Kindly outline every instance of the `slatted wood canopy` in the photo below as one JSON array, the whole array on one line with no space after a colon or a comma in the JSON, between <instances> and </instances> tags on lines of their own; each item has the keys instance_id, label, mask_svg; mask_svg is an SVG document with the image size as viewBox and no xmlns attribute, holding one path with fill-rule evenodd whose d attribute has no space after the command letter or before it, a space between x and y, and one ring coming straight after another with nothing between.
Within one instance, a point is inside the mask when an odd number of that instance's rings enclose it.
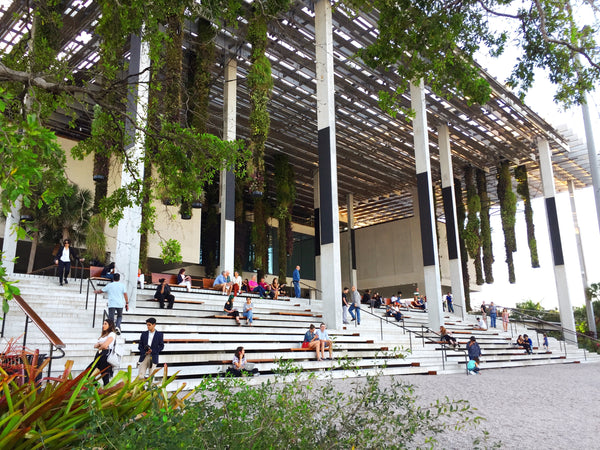
<instances>
[{"instance_id":1,"label":"slatted wood canopy","mask_svg":"<svg viewBox=\"0 0 600 450\"><path fill-rule=\"evenodd\" d=\"M393 90L399 81L392 72L371 70L355 57L356 50L370 44L377 35L375 13L351 19L338 8L333 15L336 96L336 128L340 214L343 226L347 193L353 193L355 202L355 225L360 227L411 216L413 211L411 194L416 184L414 152L411 123L400 117L395 119L383 113L378 105L378 91ZM536 140L541 137L548 139L552 150L557 191L566 190L568 179L574 179L576 189L591 185L587 155L570 153L565 139L500 83L483 71L493 90L491 100L484 106L472 104L459 97L442 98L427 89L428 120L433 182L439 187L440 177L437 144L437 128L441 123L449 126L455 176L461 177L464 166L470 165L487 171L491 201L496 202L495 174L497 163L507 159L514 165L527 164L532 196L541 195L541 182L538 170ZM318 163L317 143L314 18L310 2L296 1L290 11L270 24L268 55L272 65L274 88L270 104L271 126L266 152L266 171L273 172L273 155L280 153L288 155L295 172L298 197L293 213L294 221L311 225L313 218L313 182ZM210 132L222 136L224 67L228 59L234 57L238 59L238 139L248 139L249 93L245 81L250 65L250 47L245 41L245 24L242 18L239 28L220 28L216 41L218 55L211 92ZM83 80L99 60L98 49L99 36L93 32L100 12L94 1L65 0L65 23L61 31L62 51L58 58L68 60L76 77ZM20 41L27 29L25 0L0 3L0 51L8 52ZM75 128L67 126L71 118L57 111L49 123L58 133L76 139L84 138L90 131L91 109L82 107ZM197 36L194 23L188 22L184 45L187 58ZM403 106L410 107L408 91L403 98ZM272 186L267 194L274 196Z\"/></svg>"}]
</instances>

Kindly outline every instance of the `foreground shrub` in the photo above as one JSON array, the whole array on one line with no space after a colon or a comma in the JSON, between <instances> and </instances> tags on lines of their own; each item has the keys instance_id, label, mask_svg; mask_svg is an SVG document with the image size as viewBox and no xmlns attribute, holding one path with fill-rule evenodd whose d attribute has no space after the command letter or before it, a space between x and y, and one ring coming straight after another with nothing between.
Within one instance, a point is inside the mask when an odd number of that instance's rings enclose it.
<instances>
[{"instance_id":1,"label":"foreground shrub","mask_svg":"<svg viewBox=\"0 0 600 450\"><path fill-rule=\"evenodd\" d=\"M102 433L90 433L84 447L139 448L165 449L182 448L272 449L399 448L431 447L440 433L456 432L470 426L478 426L480 419L466 401L440 400L426 407L418 407L412 386L396 381L390 377L372 376L342 380L321 379L292 372L265 380L258 385L252 385L257 380L222 378L205 380L185 402L185 408L167 410L156 404L149 408L146 414L126 423L117 418L92 425ZM336 388L343 381L343 391ZM110 443L104 439L111 435Z\"/></svg>"},{"instance_id":2,"label":"foreground shrub","mask_svg":"<svg viewBox=\"0 0 600 450\"><path fill-rule=\"evenodd\" d=\"M1 383L0 390L0 448L5 449L65 448L71 446L78 446L80 442L102 434L105 421L127 423L136 418L140 417L152 406L158 405L164 410L172 410L183 404L176 391L167 396L165 388L173 379L168 377L158 386L150 386L143 380L132 379L131 368L127 371L118 373L106 388L101 388L98 383L99 375L93 376L83 373L74 378L70 374L73 362L68 360L62 377L41 383L34 381L40 377L48 360L38 368L33 366L23 357L27 377L17 373L10 374L0 368Z\"/></svg>"}]
</instances>

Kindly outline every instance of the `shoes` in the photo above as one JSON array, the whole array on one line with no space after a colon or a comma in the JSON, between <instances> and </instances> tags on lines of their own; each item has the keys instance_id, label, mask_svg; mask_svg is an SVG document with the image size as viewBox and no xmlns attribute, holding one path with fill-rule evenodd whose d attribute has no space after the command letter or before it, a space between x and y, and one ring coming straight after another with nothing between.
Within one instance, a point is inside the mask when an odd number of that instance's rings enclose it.
<instances>
[{"instance_id":1,"label":"shoes","mask_svg":"<svg viewBox=\"0 0 600 450\"><path fill-rule=\"evenodd\" d=\"M358 325L360 325L360 322L357 322Z\"/></svg>"},{"instance_id":2,"label":"shoes","mask_svg":"<svg viewBox=\"0 0 600 450\"><path fill-rule=\"evenodd\" d=\"M64 282L64 284L68 284L68 280L65 279Z\"/></svg>"},{"instance_id":3,"label":"shoes","mask_svg":"<svg viewBox=\"0 0 600 450\"><path fill-rule=\"evenodd\" d=\"M116 327L115 330L116 334L119 335L121 334L121 331L119 327Z\"/></svg>"},{"instance_id":4,"label":"shoes","mask_svg":"<svg viewBox=\"0 0 600 450\"><path fill-rule=\"evenodd\" d=\"M344 324L348 324L351 322L346 321L344 322L342 323Z\"/></svg>"},{"instance_id":5,"label":"shoes","mask_svg":"<svg viewBox=\"0 0 600 450\"><path fill-rule=\"evenodd\" d=\"M63 286L63 283L61 282L58 284L61 286Z\"/></svg>"},{"instance_id":6,"label":"shoes","mask_svg":"<svg viewBox=\"0 0 600 450\"><path fill-rule=\"evenodd\" d=\"M355 321L357 319L353 318L352 317L351 321Z\"/></svg>"}]
</instances>

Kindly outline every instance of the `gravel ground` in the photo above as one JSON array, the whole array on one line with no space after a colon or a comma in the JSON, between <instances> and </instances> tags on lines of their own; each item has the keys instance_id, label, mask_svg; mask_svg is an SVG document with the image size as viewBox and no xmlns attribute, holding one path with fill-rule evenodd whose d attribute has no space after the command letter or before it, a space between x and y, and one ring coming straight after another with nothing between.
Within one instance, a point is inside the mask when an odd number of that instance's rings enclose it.
<instances>
[{"instance_id":1,"label":"gravel ground","mask_svg":"<svg viewBox=\"0 0 600 450\"><path fill-rule=\"evenodd\" d=\"M431 376L402 376L395 379L414 385L418 397L417 404L425 406L438 399L468 400L473 408L477 408L478 415L486 419L481 426L491 433L487 445L500 441L500 449L600 449L600 363L582 364L564 364L488 370L481 369L481 375L473 376L458 374ZM436 437L439 443L435 448L454 449L473 449L473 439L480 433L470 429ZM348 387L347 381L337 380L338 388L342 390Z\"/></svg>"}]
</instances>

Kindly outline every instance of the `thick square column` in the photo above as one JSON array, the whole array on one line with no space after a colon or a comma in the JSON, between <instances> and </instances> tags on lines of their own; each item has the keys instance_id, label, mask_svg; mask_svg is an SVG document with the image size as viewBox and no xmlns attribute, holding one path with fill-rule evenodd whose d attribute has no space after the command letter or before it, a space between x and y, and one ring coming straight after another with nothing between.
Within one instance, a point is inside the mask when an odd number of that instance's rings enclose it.
<instances>
[{"instance_id":1,"label":"thick square column","mask_svg":"<svg viewBox=\"0 0 600 450\"><path fill-rule=\"evenodd\" d=\"M342 293L341 282L341 265L339 235L339 220L335 126L333 50L332 12L329 0L318 0L315 4L316 77L319 168L319 205L320 227L320 270L324 317L329 328L338 329L342 323L340 302Z\"/></svg>"},{"instance_id":2,"label":"thick square column","mask_svg":"<svg viewBox=\"0 0 600 450\"><path fill-rule=\"evenodd\" d=\"M220 203L221 219L220 238L220 271L229 270L233 277L234 265L235 241L235 174L230 170L222 170L220 176ZM234 141L236 138L236 122L237 104L236 100L237 86L237 62L234 55L229 60L225 69L224 102L223 108L224 120L224 128L223 132L225 141ZM241 267L236 269L241 271Z\"/></svg>"},{"instance_id":3,"label":"thick square column","mask_svg":"<svg viewBox=\"0 0 600 450\"><path fill-rule=\"evenodd\" d=\"M149 45L137 36L132 34L130 50L129 78L131 85L129 90L127 111L130 119L126 123L126 134L129 138L129 143L125 150L129 163L123 165L121 175L121 186L123 187L135 184L144 177L144 155L145 139L143 133L135 128L131 121L137 124L140 130L145 128L147 120L147 112L149 92L148 88L150 75ZM123 209L123 217L118 224L116 248L114 259L117 271L121 274L121 281L125 284L129 300L130 307L135 307L137 292L137 277L139 262L141 213L141 205L135 204Z\"/></svg>"},{"instance_id":4,"label":"thick square column","mask_svg":"<svg viewBox=\"0 0 600 450\"><path fill-rule=\"evenodd\" d=\"M460 310L456 312L464 321L465 313L465 300L463 278L459 247L459 233L457 224L456 205L451 151L448 126L441 124L438 128L438 139L442 187L442 193L445 217L446 217L446 230L452 291L454 307Z\"/></svg>"},{"instance_id":5,"label":"thick square column","mask_svg":"<svg viewBox=\"0 0 600 450\"><path fill-rule=\"evenodd\" d=\"M433 198L427 123L424 87L422 79L418 84L410 83L411 107L416 112L413 121L413 127L417 183L419 216L423 259L425 292L427 299L427 307L429 314L429 327L437 332L442 322L441 281L440 282L439 262L435 228L435 215Z\"/></svg>"},{"instance_id":6,"label":"thick square column","mask_svg":"<svg viewBox=\"0 0 600 450\"><path fill-rule=\"evenodd\" d=\"M559 303L559 309L562 327L565 329L565 340L573 343L577 343L575 323L571 303L562 247L555 195L555 189L553 175L553 170L551 160L551 152L547 139L540 138L538 141L538 148L541 176L546 208L546 214L553 259L556 288L557 295Z\"/></svg>"}]
</instances>

